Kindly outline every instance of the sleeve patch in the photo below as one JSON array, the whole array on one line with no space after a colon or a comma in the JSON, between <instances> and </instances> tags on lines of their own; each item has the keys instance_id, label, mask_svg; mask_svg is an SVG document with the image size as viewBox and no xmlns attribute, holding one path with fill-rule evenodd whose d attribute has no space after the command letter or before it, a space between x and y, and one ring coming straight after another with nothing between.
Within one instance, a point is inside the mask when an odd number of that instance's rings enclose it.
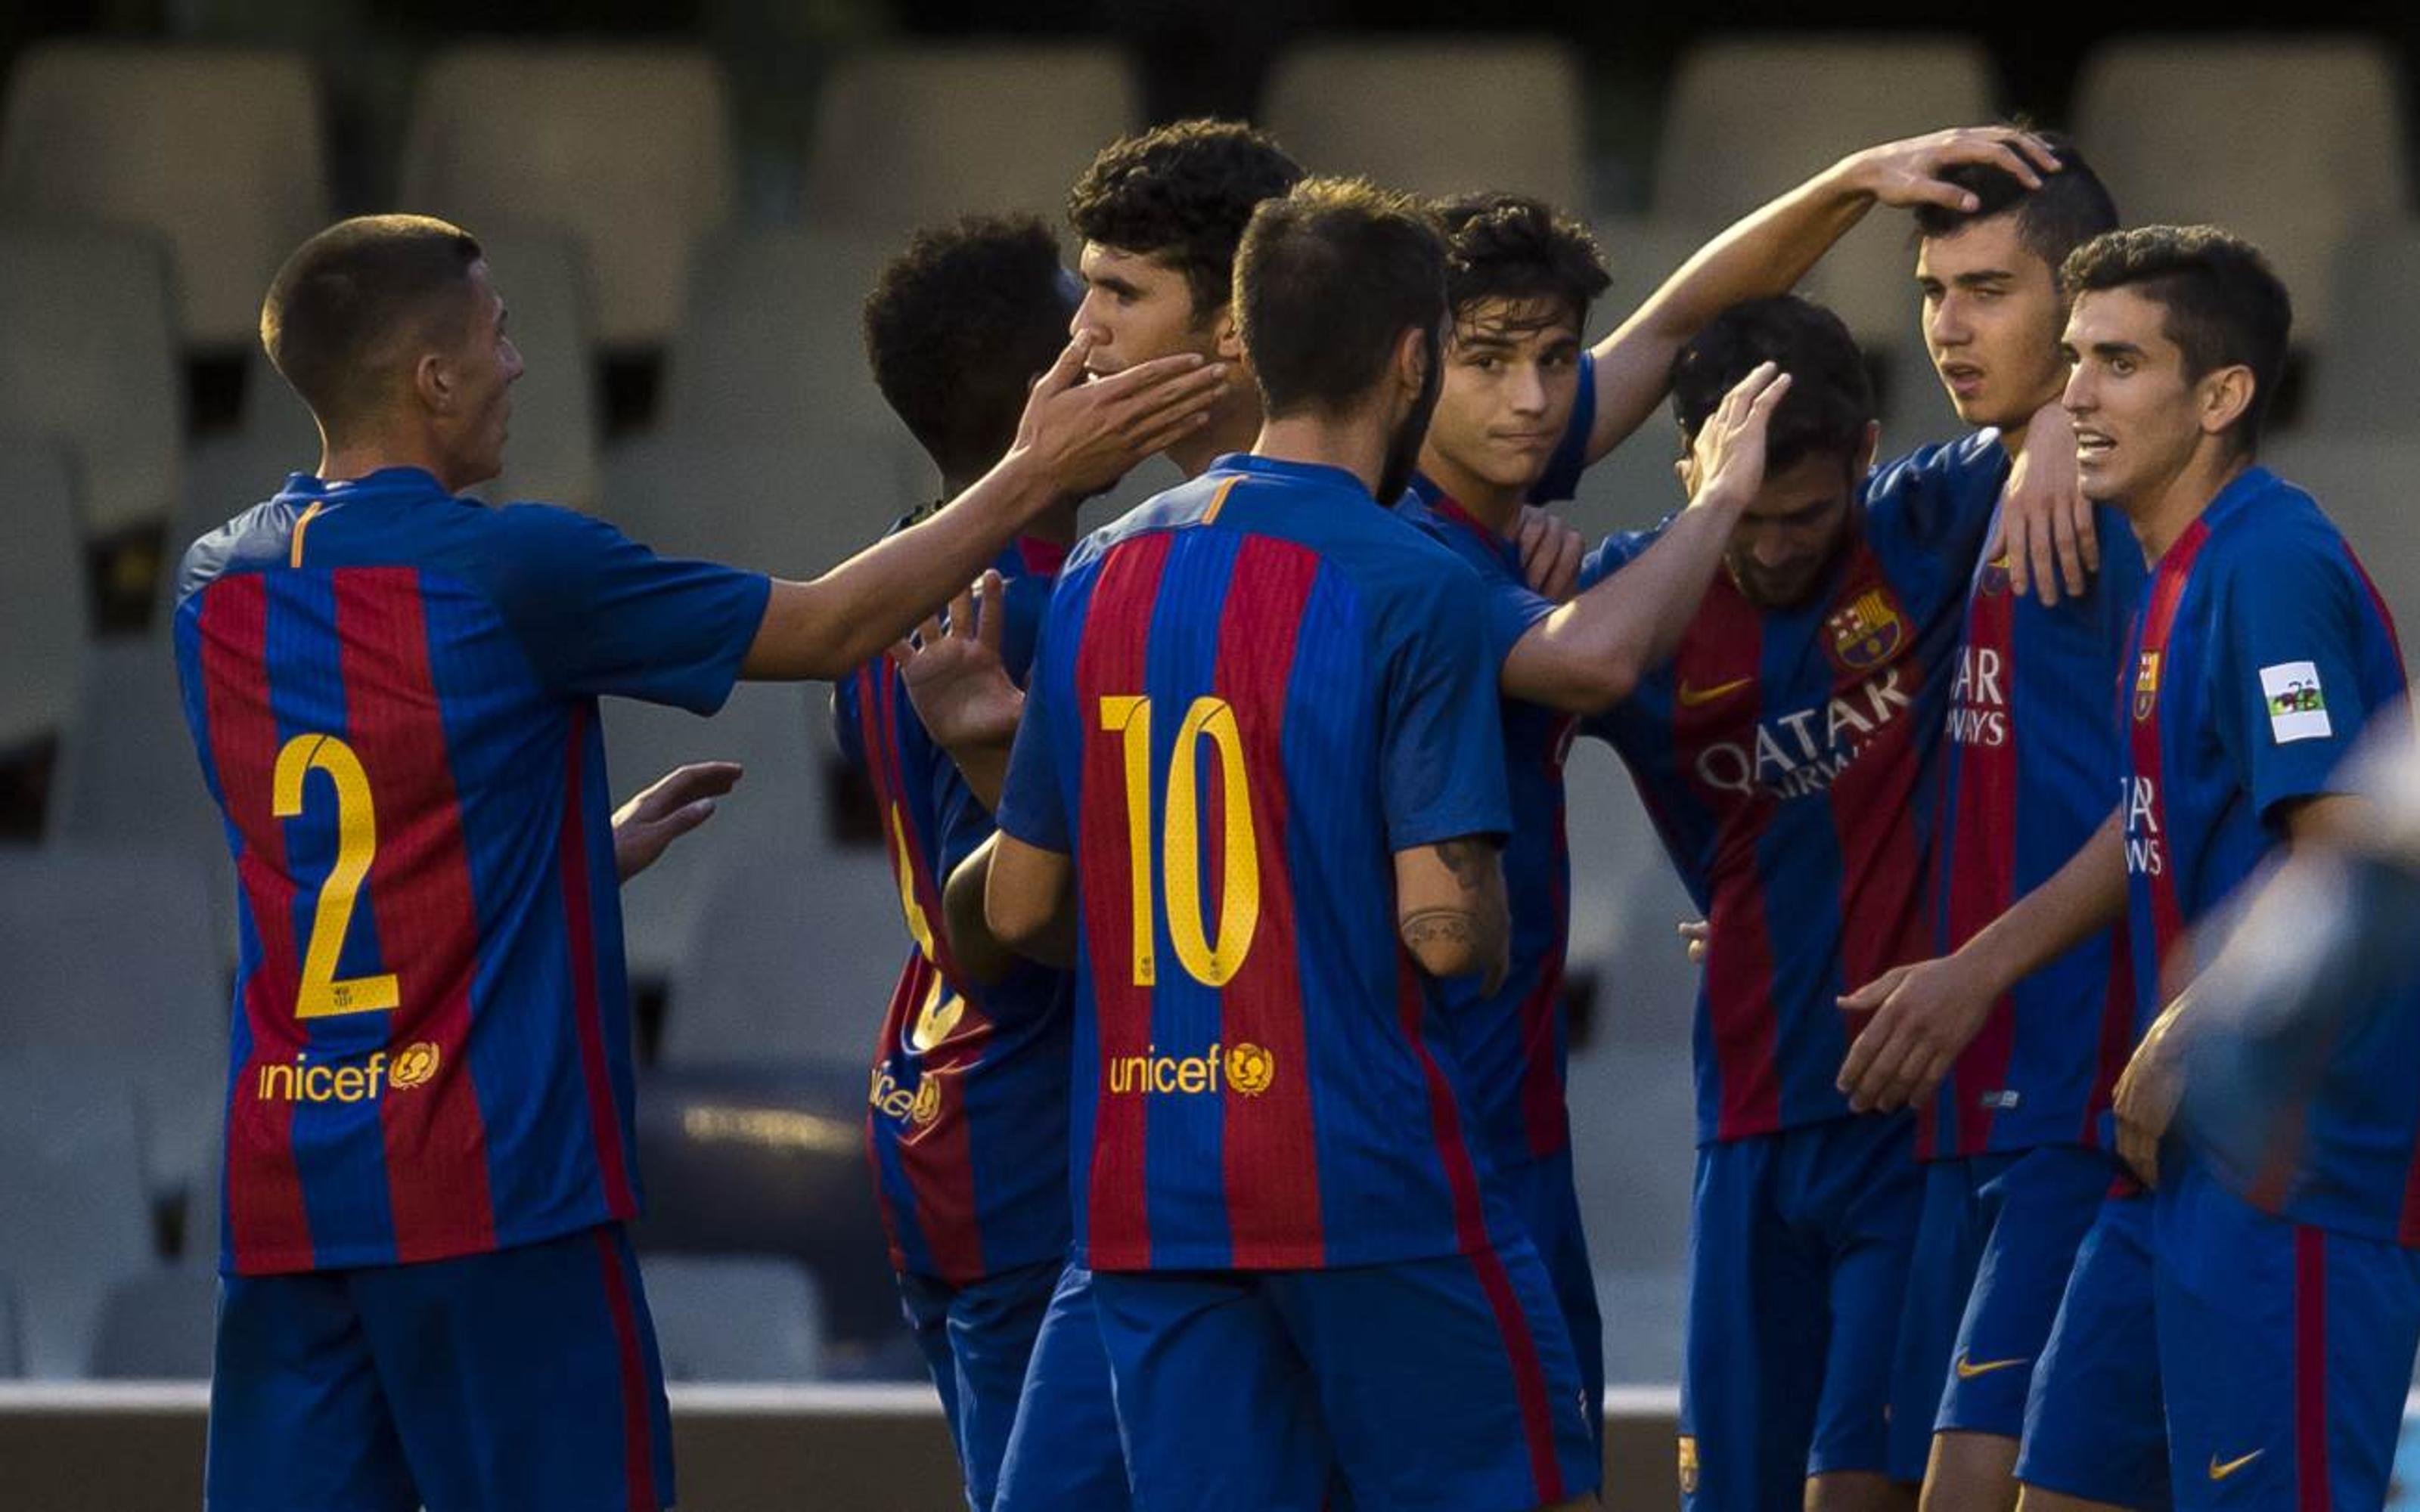
<instances>
[{"instance_id":1,"label":"sleeve patch","mask_svg":"<svg viewBox=\"0 0 2420 1512\"><path fill-rule=\"evenodd\" d=\"M2333 734L2320 677L2315 663L2305 660L2262 666L2259 674L2273 741L2281 745L2307 739L2328 739Z\"/></svg>"}]
</instances>

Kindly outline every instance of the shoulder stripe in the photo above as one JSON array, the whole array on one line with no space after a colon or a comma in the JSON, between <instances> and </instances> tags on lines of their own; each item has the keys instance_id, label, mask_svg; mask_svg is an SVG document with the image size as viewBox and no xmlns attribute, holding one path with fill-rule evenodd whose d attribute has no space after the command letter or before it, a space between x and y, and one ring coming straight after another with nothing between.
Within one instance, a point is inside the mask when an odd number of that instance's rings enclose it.
<instances>
[{"instance_id":1,"label":"shoulder stripe","mask_svg":"<svg viewBox=\"0 0 2420 1512\"><path fill-rule=\"evenodd\" d=\"M324 509L324 501L316 501L309 504L296 522L289 543L289 568L300 569L302 565L305 531Z\"/></svg>"},{"instance_id":2,"label":"shoulder stripe","mask_svg":"<svg viewBox=\"0 0 2420 1512\"><path fill-rule=\"evenodd\" d=\"M1243 480L1239 477L1231 477L1220 485L1202 517L1201 523L1206 525L1216 522L1226 501L1237 484Z\"/></svg>"}]
</instances>

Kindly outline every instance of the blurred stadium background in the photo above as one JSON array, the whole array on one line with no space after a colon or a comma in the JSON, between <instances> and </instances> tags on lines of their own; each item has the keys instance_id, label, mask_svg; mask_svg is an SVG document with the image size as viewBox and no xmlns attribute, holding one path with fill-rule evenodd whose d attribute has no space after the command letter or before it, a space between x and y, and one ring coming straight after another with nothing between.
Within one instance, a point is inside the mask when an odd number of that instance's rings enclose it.
<instances>
[{"instance_id":1,"label":"blurred stadium background","mask_svg":"<svg viewBox=\"0 0 2420 1512\"><path fill-rule=\"evenodd\" d=\"M2213 35L2182 5L2044 19L2018 9L1970 31L1912 4L1842 5L1823 19L1777 2L1656 12L1551 0L1502 30L1445 4L1333 0L1032 0L1013 9L956 0L553 0L506 7L438 0L16 0L0 13L0 1503L29 1507L193 1505L199 1470L199 1387L102 1388L207 1375L216 1211L210 1171L234 944L230 874L180 721L163 628L167 571L189 540L317 460L313 427L253 342L259 296L286 251L336 213L410 208L457 218L484 239L528 363L502 496L549 498L599 513L657 546L805 575L930 494L934 480L865 378L856 311L876 265L916 224L973 209L1059 210L1076 172L1119 131L1198 111L1253 115L1315 171L1358 171L1419 191L1524 188L1584 210L1618 270L1607 326L1723 221L1859 145L2014 112L2074 131L2133 220L2215 220L2267 247L2297 298L2297 362L2270 456L2340 519L2398 610L2420 604L2420 540L2402 517L2420 442L2420 231L2405 99L2420 24L2399 8L2315 5L2286 29ZM947 1453L892 1299L858 1141L865 1062L900 950L894 888L824 734L823 692L753 687L715 722L634 706L608 716L617 793L686 758L736 756L749 776L724 814L628 891L625 908L645 1031L642 1122L654 1210L639 1229L670 1370L680 1388L686 1505L946 1506ZM1622 1408L1614 1504L1668 1505L1689 1166L1689 970L1670 934L1686 905L1612 760L1588 746L1574 761L1575 949L1585 1032L1572 1073L1581 1177ZM1904 222L1878 216L1811 283L1871 346L1893 451L1954 430L1918 339ZM1669 436L1651 433L1596 471L1575 514L1588 532L1652 519L1672 502ZM1129 481L1103 511L1173 481L1163 468Z\"/></svg>"}]
</instances>

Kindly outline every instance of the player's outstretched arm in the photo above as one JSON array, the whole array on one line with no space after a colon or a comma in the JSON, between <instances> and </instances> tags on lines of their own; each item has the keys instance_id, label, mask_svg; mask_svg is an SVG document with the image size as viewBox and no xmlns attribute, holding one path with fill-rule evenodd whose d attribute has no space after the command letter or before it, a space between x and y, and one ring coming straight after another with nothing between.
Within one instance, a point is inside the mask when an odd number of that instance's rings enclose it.
<instances>
[{"instance_id":1,"label":"player's outstretched arm","mask_svg":"<svg viewBox=\"0 0 2420 1512\"><path fill-rule=\"evenodd\" d=\"M914 640L894 643L890 652L921 723L958 767L978 801L988 810L997 810L1005 781L1008 761L1024 705L1024 694L1007 673L1001 654L1006 610L1003 581L998 571L986 571L980 580L951 601L946 627L939 617L926 620Z\"/></svg>"},{"instance_id":2,"label":"player's outstretched arm","mask_svg":"<svg viewBox=\"0 0 2420 1512\"><path fill-rule=\"evenodd\" d=\"M675 840L704 824L715 811L717 798L729 793L744 772L739 763L706 762L680 765L642 791L613 815L613 835L618 879L626 883L656 861Z\"/></svg>"},{"instance_id":3,"label":"player's outstretched arm","mask_svg":"<svg viewBox=\"0 0 2420 1512\"><path fill-rule=\"evenodd\" d=\"M1224 367L1187 353L1136 365L1108 378L1084 382L1081 363L1094 336L1080 333L1033 387L1013 449L983 479L923 522L889 536L809 582L776 580L758 631L742 664L741 676L768 681L838 677L883 651L961 590L1021 528L1061 500L1106 488L1135 465L1202 424L1224 381Z\"/></svg>"},{"instance_id":4,"label":"player's outstretched arm","mask_svg":"<svg viewBox=\"0 0 2420 1512\"><path fill-rule=\"evenodd\" d=\"M1850 156L1732 225L1698 252L1594 350L1598 400L1586 455L1591 464L1609 453L1652 413L1668 390L1670 365L1681 347L1726 308L1745 300L1786 293L1874 206L1910 207L1928 203L1969 209L1973 196L1940 177L1946 169L1967 162L2003 166L2030 188L2058 166L2055 153L2036 137L2009 127L1958 129L1871 147Z\"/></svg>"},{"instance_id":5,"label":"player's outstretched arm","mask_svg":"<svg viewBox=\"0 0 2420 1512\"><path fill-rule=\"evenodd\" d=\"M1993 1003L2023 979L2118 919L2126 905L2126 865L2122 810L2115 812L2061 869L1948 956L1900 966L1839 999L1843 1011L1873 1015L1853 1041L1837 1081L1856 1112L1890 1111L1929 1099L1981 1026Z\"/></svg>"},{"instance_id":6,"label":"player's outstretched arm","mask_svg":"<svg viewBox=\"0 0 2420 1512\"><path fill-rule=\"evenodd\" d=\"M1690 503L1647 552L1542 619L1525 634L1503 662L1501 687L1512 697L1578 714L1594 714L1627 699L1641 678L1671 656L1721 561L1723 549L1747 503L1761 486L1770 417L1791 386L1791 378L1769 361L1744 376L1700 428L1690 457L1681 465L1683 482L1692 489Z\"/></svg>"},{"instance_id":7,"label":"player's outstretched arm","mask_svg":"<svg viewBox=\"0 0 2420 1512\"><path fill-rule=\"evenodd\" d=\"M1077 923L1074 866L1071 856L1032 846L1001 830L953 874L952 887L980 858L987 857L982 893L984 918L991 937L1016 952L1051 966L1070 969L1076 963Z\"/></svg>"},{"instance_id":8,"label":"player's outstretched arm","mask_svg":"<svg viewBox=\"0 0 2420 1512\"><path fill-rule=\"evenodd\" d=\"M1435 979L1483 975L1483 992L1493 994L1501 984L1509 964L1509 910L1498 848L1492 839L1471 835L1394 853L1399 927L1403 941L1423 971Z\"/></svg>"}]
</instances>

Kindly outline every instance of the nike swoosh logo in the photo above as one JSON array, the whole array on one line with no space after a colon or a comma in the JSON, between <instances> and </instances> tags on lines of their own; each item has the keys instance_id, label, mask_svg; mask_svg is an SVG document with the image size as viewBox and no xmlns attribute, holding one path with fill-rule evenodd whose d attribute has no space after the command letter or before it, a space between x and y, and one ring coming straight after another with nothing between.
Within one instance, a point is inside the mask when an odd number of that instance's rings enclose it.
<instances>
[{"instance_id":1,"label":"nike swoosh logo","mask_svg":"<svg viewBox=\"0 0 2420 1512\"><path fill-rule=\"evenodd\" d=\"M2256 1450L2238 1458L2222 1463L2212 1455L2208 1473L2210 1481L2218 1482L2229 1477L2264 1455L2266 1450Z\"/></svg>"},{"instance_id":2,"label":"nike swoosh logo","mask_svg":"<svg viewBox=\"0 0 2420 1512\"><path fill-rule=\"evenodd\" d=\"M1955 1371L1960 1380L1968 1380L2028 1364L2030 1357L2023 1357L1972 1364L1962 1353L1955 1362Z\"/></svg>"},{"instance_id":3,"label":"nike swoosh logo","mask_svg":"<svg viewBox=\"0 0 2420 1512\"><path fill-rule=\"evenodd\" d=\"M1696 688L1683 682L1678 689L1678 701L1683 707L1699 707L1717 701L1748 686L1755 679L1745 677L1708 687Z\"/></svg>"}]
</instances>

